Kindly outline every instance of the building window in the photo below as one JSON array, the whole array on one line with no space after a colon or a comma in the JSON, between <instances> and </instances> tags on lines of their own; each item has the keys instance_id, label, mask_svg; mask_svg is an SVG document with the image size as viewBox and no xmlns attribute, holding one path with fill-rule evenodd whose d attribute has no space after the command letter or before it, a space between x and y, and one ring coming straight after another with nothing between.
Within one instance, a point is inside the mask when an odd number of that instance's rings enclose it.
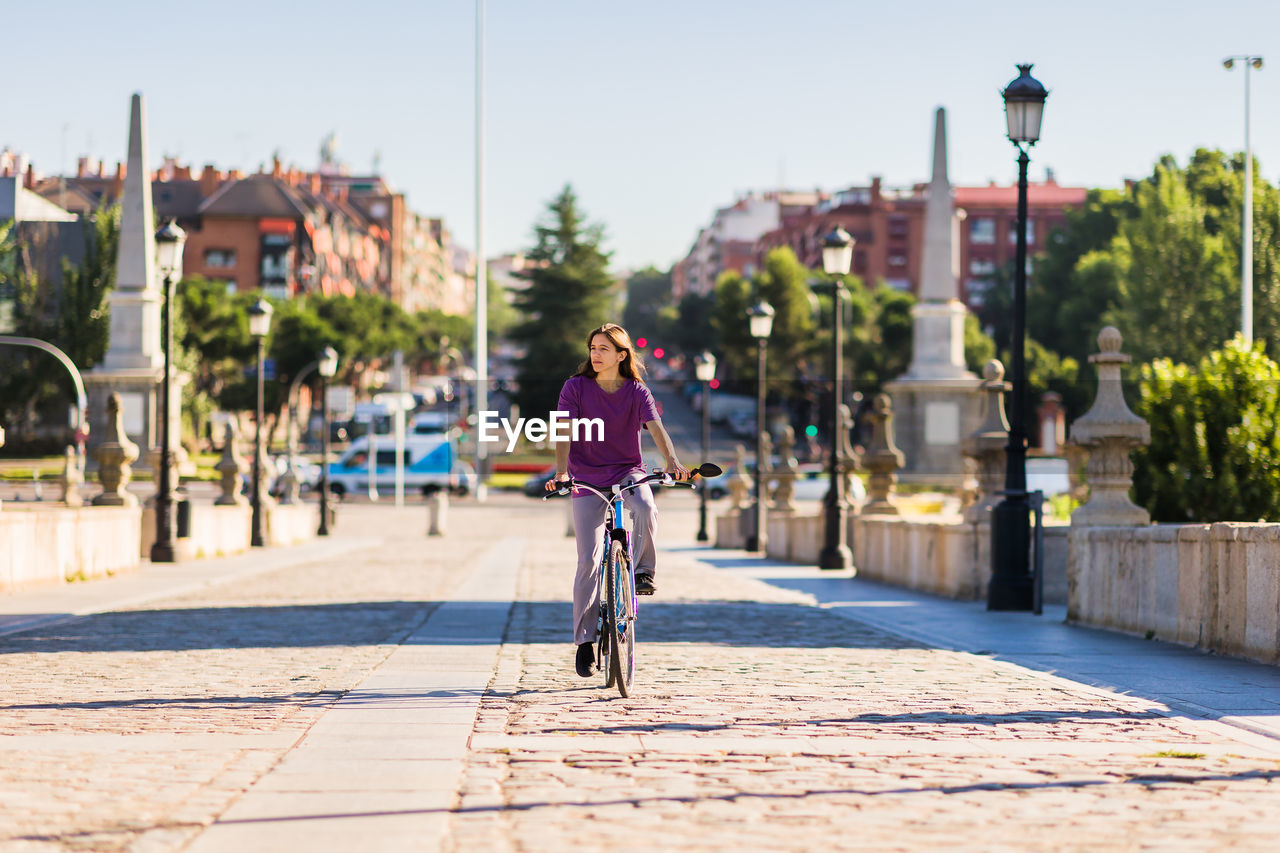
<instances>
[{"instance_id":1,"label":"building window","mask_svg":"<svg viewBox=\"0 0 1280 853\"><path fill-rule=\"evenodd\" d=\"M994 244L995 240L995 221L990 218L975 218L970 225L970 242L974 244Z\"/></svg>"},{"instance_id":2,"label":"building window","mask_svg":"<svg viewBox=\"0 0 1280 853\"><path fill-rule=\"evenodd\" d=\"M1029 246L1035 244L1035 235L1034 220L1030 217L1027 218L1027 243ZM1010 220L1008 236L1010 245L1016 244L1017 238L1017 219Z\"/></svg>"},{"instance_id":3,"label":"building window","mask_svg":"<svg viewBox=\"0 0 1280 853\"><path fill-rule=\"evenodd\" d=\"M234 268L236 265L236 251L233 249L223 249L212 248L204 250L204 266L212 268Z\"/></svg>"},{"instance_id":4,"label":"building window","mask_svg":"<svg viewBox=\"0 0 1280 853\"><path fill-rule=\"evenodd\" d=\"M893 253L888 256L888 265L895 267L901 267L906 265L907 259L905 254L897 253Z\"/></svg>"},{"instance_id":5,"label":"building window","mask_svg":"<svg viewBox=\"0 0 1280 853\"><path fill-rule=\"evenodd\" d=\"M885 283L893 289L901 291L911 291L911 283L909 279L900 277L890 277L885 279Z\"/></svg>"},{"instance_id":6,"label":"building window","mask_svg":"<svg viewBox=\"0 0 1280 853\"><path fill-rule=\"evenodd\" d=\"M888 227L888 235L891 237L906 237L909 233L909 222L906 216L894 216L889 218Z\"/></svg>"},{"instance_id":7,"label":"building window","mask_svg":"<svg viewBox=\"0 0 1280 853\"><path fill-rule=\"evenodd\" d=\"M970 260L969 269L970 274L974 276L987 276L992 275L995 271L995 264L993 260L987 259L975 259Z\"/></svg>"},{"instance_id":8,"label":"building window","mask_svg":"<svg viewBox=\"0 0 1280 853\"><path fill-rule=\"evenodd\" d=\"M236 280L232 279L229 279L224 282L226 290L226 294L229 296L234 296L238 291L238 286Z\"/></svg>"}]
</instances>

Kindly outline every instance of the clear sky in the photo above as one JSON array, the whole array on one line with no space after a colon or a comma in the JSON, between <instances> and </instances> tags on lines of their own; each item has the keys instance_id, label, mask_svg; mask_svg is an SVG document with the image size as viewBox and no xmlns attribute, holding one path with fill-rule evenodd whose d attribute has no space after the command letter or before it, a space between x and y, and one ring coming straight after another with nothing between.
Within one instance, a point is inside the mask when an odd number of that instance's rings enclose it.
<instances>
[{"instance_id":1,"label":"clear sky","mask_svg":"<svg viewBox=\"0 0 1280 853\"><path fill-rule=\"evenodd\" d=\"M545 204L569 181L591 219L604 223L617 266L668 265L683 255L712 213L746 189L864 186L876 174L891 186L928 180L933 109L947 107L953 183L1011 182L1017 175L998 92L1027 60L1049 91L1041 143L1032 152L1032 179L1050 166L1061 184L1109 187L1148 173L1157 157L1170 152L1183 162L1197 146L1243 149L1244 72L1222 69L1227 54L1261 53L1270 64L1253 75L1253 147L1268 180L1280 175L1280 8L1278 0L1080 0L1051 2L802 0L649 0L639 3L575 0L486 0L487 255L525 248ZM444 216L461 243L474 246L474 0L314 0L304 3L269 0L172 3L0 0L8 83L0 94L0 143L28 153L45 174L72 169L79 154L124 160L130 93L146 94L153 167L168 153L192 164L255 169L279 149L286 162L313 169L323 135L337 131L340 156L356 171L368 171L379 152L383 174L420 213Z\"/></svg>"}]
</instances>

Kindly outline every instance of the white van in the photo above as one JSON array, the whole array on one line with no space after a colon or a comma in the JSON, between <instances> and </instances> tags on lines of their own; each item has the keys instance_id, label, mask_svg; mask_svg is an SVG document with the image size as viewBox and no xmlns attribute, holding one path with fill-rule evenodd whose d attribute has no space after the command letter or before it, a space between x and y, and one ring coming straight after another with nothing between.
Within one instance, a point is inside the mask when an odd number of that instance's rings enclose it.
<instances>
[{"instance_id":1,"label":"white van","mask_svg":"<svg viewBox=\"0 0 1280 853\"><path fill-rule=\"evenodd\" d=\"M403 445L405 490L419 489L425 496L444 488L461 496L470 492L473 478L467 476L452 441L443 433L425 435L407 434ZM369 437L365 435L354 440L336 463L331 463L328 472L329 488L338 497L367 491L369 483ZM379 491L395 489L396 448L392 437L379 435L375 445L376 454L375 467L376 486Z\"/></svg>"}]
</instances>

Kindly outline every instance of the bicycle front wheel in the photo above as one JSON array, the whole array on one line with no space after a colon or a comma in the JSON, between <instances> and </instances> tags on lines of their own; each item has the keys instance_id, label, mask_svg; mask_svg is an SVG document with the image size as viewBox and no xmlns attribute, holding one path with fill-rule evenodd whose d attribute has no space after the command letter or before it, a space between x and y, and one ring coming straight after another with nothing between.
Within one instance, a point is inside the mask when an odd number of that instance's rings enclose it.
<instances>
[{"instance_id":1,"label":"bicycle front wheel","mask_svg":"<svg viewBox=\"0 0 1280 853\"><path fill-rule=\"evenodd\" d=\"M627 553L622 543L614 540L611 544L609 560L606 565L606 628L610 650L608 666L608 678L618 689L621 696L625 698L629 696L632 688L635 662L635 623L634 590Z\"/></svg>"}]
</instances>

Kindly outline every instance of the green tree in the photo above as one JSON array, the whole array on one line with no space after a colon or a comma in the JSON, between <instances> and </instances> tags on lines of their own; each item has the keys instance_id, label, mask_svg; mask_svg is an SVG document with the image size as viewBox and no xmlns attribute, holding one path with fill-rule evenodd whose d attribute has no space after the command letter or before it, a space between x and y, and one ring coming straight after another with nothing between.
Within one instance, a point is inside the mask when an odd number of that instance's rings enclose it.
<instances>
[{"instance_id":1,"label":"green tree","mask_svg":"<svg viewBox=\"0 0 1280 853\"><path fill-rule=\"evenodd\" d=\"M513 304L513 295L491 275L486 277L486 333L491 342L505 339L511 327L518 321L519 315ZM474 337L474 332L467 339Z\"/></svg>"},{"instance_id":2,"label":"green tree","mask_svg":"<svg viewBox=\"0 0 1280 853\"><path fill-rule=\"evenodd\" d=\"M513 399L526 414L554 410L560 386L586 356L586 335L594 328L616 317L618 297L616 284L608 272L609 253L603 250L604 231L601 225L588 223L570 186L566 185L558 196L549 203L543 219L535 226L535 245L527 254L533 265L523 274L530 286L516 296L516 306L522 317L511 329L510 338L524 348L524 354L517 359L517 388Z\"/></svg>"},{"instance_id":3,"label":"green tree","mask_svg":"<svg viewBox=\"0 0 1280 853\"><path fill-rule=\"evenodd\" d=\"M1238 336L1224 347L1201 358L1197 369L1162 358L1142 367L1139 399L1134 409L1151 425L1151 444L1133 451L1135 499L1149 510L1154 522L1280 521L1280 435L1274 427L1280 419L1280 366L1264 354L1261 341L1249 349Z\"/></svg>"},{"instance_id":4,"label":"green tree","mask_svg":"<svg viewBox=\"0 0 1280 853\"><path fill-rule=\"evenodd\" d=\"M652 266L648 266L632 274L626 281L626 301L623 313L622 325L634 336L657 338L662 335L659 316L663 309L672 306L672 276L670 271L663 272Z\"/></svg>"},{"instance_id":5,"label":"green tree","mask_svg":"<svg viewBox=\"0 0 1280 853\"><path fill-rule=\"evenodd\" d=\"M1123 192L1114 190L1089 190L1083 207L1067 211L1065 226L1050 235L1043 252L1034 257L1027 292L1027 333L1049 350L1082 363L1093 350L1093 336L1102 327L1101 316L1118 305L1120 281L1109 251L1121 220L1136 209ZM983 308L984 321L996 328L995 340L1003 347L1008 348L1008 320L1012 315L1012 264L1000 271L998 290L993 301Z\"/></svg>"},{"instance_id":6,"label":"green tree","mask_svg":"<svg viewBox=\"0 0 1280 853\"><path fill-rule=\"evenodd\" d=\"M1209 234L1205 227L1207 207L1191 194L1183 177L1169 164L1161 163L1152 179L1138 184L1135 191L1136 216L1123 221L1110 249L1120 281L1118 305L1104 315L1104 321L1123 329L1130 351L1139 362L1165 356L1177 362L1190 362L1220 346L1238 324L1232 298L1233 271L1230 252L1221 234Z\"/></svg>"},{"instance_id":7,"label":"green tree","mask_svg":"<svg viewBox=\"0 0 1280 853\"><path fill-rule=\"evenodd\" d=\"M754 303L752 285L736 271L730 270L721 274L715 286L711 323L720 348L717 353L718 363L717 371L721 376L738 378L748 375L755 377L756 346L748 330L747 311Z\"/></svg>"},{"instance_id":8,"label":"green tree","mask_svg":"<svg viewBox=\"0 0 1280 853\"><path fill-rule=\"evenodd\" d=\"M87 371L104 358L109 330L108 295L114 286L119 234L120 210L117 205L102 207L84 220L84 254L78 266L62 260L60 282L41 281L33 274L23 273L16 260L21 248L9 229L0 239L9 248L0 250L0 262L8 289L12 294L12 327L16 333L50 342L66 353L81 371ZM64 368L45 356L32 357L31 353L7 351L0 355L0 406L4 420L21 431L34 425L40 412L51 420L62 421L65 405L73 399Z\"/></svg>"},{"instance_id":9,"label":"green tree","mask_svg":"<svg viewBox=\"0 0 1280 853\"><path fill-rule=\"evenodd\" d=\"M713 322L715 306L715 294L711 293L704 295L691 292L685 294L676 306L672 306L670 315L663 312L659 329L661 340L670 342L672 348L690 357L706 350L718 350L719 346Z\"/></svg>"}]
</instances>

